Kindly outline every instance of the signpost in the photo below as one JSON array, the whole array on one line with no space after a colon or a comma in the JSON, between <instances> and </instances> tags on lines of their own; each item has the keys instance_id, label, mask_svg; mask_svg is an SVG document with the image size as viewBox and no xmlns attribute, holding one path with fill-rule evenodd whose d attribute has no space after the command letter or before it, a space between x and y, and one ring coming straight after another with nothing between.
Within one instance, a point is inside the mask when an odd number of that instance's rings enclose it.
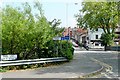
<instances>
[{"instance_id":1,"label":"signpost","mask_svg":"<svg viewBox=\"0 0 120 80\"><path fill-rule=\"evenodd\" d=\"M1 60L16 60L17 59L17 55L1 55Z\"/></svg>"},{"instance_id":2,"label":"signpost","mask_svg":"<svg viewBox=\"0 0 120 80\"><path fill-rule=\"evenodd\" d=\"M53 40L58 41L62 40L60 41L64 40L68 40L66 41L70 40L70 37L68 36L64 36L66 37L54 37ZM57 52L55 51L54 51L58 56L58 46L59 45L55 46L57 48ZM61 44L60 43L60 45L61 45ZM68 48L68 45L67 46ZM61 48L62 48L62 47L61 46Z\"/></svg>"}]
</instances>

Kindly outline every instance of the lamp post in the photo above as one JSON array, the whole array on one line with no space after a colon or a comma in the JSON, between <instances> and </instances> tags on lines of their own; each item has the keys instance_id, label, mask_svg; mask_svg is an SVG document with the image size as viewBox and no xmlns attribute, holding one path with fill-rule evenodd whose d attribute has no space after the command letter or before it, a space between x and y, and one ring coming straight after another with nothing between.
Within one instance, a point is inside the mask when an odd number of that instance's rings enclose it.
<instances>
[{"instance_id":1,"label":"lamp post","mask_svg":"<svg viewBox=\"0 0 120 80\"><path fill-rule=\"evenodd\" d=\"M66 26L68 29L68 3L66 3Z\"/></svg>"},{"instance_id":2,"label":"lamp post","mask_svg":"<svg viewBox=\"0 0 120 80\"><path fill-rule=\"evenodd\" d=\"M75 35L74 34L76 41L78 39L77 34L77 27L75 27L74 31L76 32L74 33ZM73 4L78 5L77 1L76 3Z\"/></svg>"},{"instance_id":3,"label":"lamp post","mask_svg":"<svg viewBox=\"0 0 120 80\"><path fill-rule=\"evenodd\" d=\"M75 5L78 5L78 3L75 3Z\"/></svg>"}]
</instances>

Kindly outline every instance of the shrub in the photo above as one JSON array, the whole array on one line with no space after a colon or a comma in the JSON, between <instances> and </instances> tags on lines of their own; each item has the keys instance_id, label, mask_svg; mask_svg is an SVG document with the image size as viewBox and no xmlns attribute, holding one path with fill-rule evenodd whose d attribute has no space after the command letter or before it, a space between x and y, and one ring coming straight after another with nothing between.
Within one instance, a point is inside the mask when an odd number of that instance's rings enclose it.
<instances>
[{"instance_id":1,"label":"shrub","mask_svg":"<svg viewBox=\"0 0 120 80\"><path fill-rule=\"evenodd\" d=\"M59 47L61 47L61 49L59 55L60 56L65 57L69 60L73 59L73 55L74 49L73 51L72 44L70 42L66 41L61 41L62 48L60 45Z\"/></svg>"}]
</instances>

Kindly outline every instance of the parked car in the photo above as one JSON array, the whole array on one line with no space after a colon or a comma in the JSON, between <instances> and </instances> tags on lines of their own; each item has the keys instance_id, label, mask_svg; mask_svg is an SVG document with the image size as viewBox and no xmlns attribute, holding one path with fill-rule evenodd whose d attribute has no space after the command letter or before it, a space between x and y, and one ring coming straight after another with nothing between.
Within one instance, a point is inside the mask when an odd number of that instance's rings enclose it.
<instances>
[{"instance_id":1,"label":"parked car","mask_svg":"<svg viewBox=\"0 0 120 80\"><path fill-rule=\"evenodd\" d=\"M78 43L77 45L73 40L72 43L74 47L78 47Z\"/></svg>"}]
</instances>

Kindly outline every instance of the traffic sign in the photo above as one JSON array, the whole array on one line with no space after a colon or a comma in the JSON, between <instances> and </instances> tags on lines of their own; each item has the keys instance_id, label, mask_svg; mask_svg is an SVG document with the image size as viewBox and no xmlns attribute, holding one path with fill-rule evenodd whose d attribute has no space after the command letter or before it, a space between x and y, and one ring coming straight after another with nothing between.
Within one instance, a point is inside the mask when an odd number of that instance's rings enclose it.
<instances>
[{"instance_id":1,"label":"traffic sign","mask_svg":"<svg viewBox=\"0 0 120 80\"><path fill-rule=\"evenodd\" d=\"M65 40L65 37L61 37L61 40Z\"/></svg>"},{"instance_id":2,"label":"traffic sign","mask_svg":"<svg viewBox=\"0 0 120 80\"><path fill-rule=\"evenodd\" d=\"M53 40L69 40L71 38L68 36L64 36L66 37L54 37Z\"/></svg>"},{"instance_id":3,"label":"traffic sign","mask_svg":"<svg viewBox=\"0 0 120 80\"><path fill-rule=\"evenodd\" d=\"M69 40L71 38L69 36L65 36L65 40Z\"/></svg>"},{"instance_id":4,"label":"traffic sign","mask_svg":"<svg viewBox=\"0 0 120 80\"><path fill-rule=\"evenodd\" d=\"M1 60L16 60L17 59L17 55L16 54L14 55L1 55Z\"/></svg>"},{"instance_id":5,"label":"traffic sign","mask_svg":"<svg viewBox=\"0 0 120 80\"><path fill-rule=\"evenodd\" d=\"M61 40L61 37L54 37L53 40Z\"/></svg>"}]
</instances>

